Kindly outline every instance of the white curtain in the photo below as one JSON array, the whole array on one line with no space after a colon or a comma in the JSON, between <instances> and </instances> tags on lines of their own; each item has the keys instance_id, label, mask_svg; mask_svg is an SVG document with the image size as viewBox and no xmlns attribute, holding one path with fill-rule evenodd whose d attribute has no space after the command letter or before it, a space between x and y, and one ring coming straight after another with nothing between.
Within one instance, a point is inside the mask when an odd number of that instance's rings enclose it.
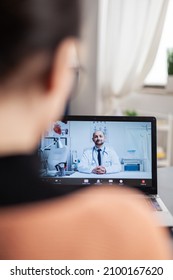
<instances>
[{"instance_id":1,"label":"white curtain","mask_svg":"<svg viewBox=\"0 0 173 280\"><path fill-rule=\"evenodd\" d=\"M98 56L98 72L97 109L97 114L110 114L114 113L118 106L120 99L141 87L146 76L150 70L157 52L169 0L100 0L99 23Z\"/></svg>"}]
</instances>

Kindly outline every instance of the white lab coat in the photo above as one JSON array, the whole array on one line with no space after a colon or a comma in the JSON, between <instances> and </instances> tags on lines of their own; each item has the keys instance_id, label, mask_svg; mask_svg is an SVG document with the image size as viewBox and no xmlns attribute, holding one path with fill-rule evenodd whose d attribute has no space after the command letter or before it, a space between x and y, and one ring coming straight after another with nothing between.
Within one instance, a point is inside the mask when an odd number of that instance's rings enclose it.
<instances>
[{"instance_id":1,"label":"white lab coat","mask_svg":"<svg viewBox=\"0 0 173 280\"><path fill-rule=\"evenodd\" d=\"M105 146L102 148L101 155L101 166L105 167L106 169L106 173L113 173L120 172L121 170L121 165L118 156L114 150L110 147ZM98 162L98 153L94 146L93 148L89 148L85 150L84 151L80 162L78 165L78 170L79 172L88 173L92 173L92 170L99 165Z\"/></svg>"}]
</instances>

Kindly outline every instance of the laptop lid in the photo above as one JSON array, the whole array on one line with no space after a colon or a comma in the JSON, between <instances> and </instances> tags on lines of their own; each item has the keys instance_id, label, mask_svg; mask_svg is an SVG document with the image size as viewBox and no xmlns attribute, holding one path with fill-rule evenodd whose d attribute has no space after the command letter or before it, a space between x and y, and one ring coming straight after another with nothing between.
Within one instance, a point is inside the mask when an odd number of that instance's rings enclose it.
<instances>
[{"instance_id":1,"label":"laptop lid","mask_svg":"<svg viewBox=\"0 0 173 280\"><path fill-rule=\"evenodd\" d=\"M57 187L64 188L72 186L83 187L94 185L112 185L127 186L138 189L148 194L157 194L157 177L156 144L156 119L153 117L127 117L97 116L67 116L62 120L51 124L50 128L42 138L39 149L39 155L41 159L41 168L40 172L42 180L57 185Z\"/></svg>"}]
</instances>

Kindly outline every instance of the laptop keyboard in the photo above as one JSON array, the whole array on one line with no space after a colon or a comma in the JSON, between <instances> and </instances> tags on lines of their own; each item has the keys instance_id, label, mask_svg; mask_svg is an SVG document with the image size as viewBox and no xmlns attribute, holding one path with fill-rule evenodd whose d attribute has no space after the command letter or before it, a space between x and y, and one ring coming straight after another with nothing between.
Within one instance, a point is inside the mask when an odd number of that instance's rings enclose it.
<instances>
[{"instance_id":1,"label":"laptop keyboard","mask_svg":"<svg viewBox=\"0 0 173 280\"><path fill-rule=\"evenodd\" d=\"M150 196L149 200L154 209L154 210L158 211L162 211L162 209L156 199L157 198L151 197Z\"/></svg>"}]
</instances>

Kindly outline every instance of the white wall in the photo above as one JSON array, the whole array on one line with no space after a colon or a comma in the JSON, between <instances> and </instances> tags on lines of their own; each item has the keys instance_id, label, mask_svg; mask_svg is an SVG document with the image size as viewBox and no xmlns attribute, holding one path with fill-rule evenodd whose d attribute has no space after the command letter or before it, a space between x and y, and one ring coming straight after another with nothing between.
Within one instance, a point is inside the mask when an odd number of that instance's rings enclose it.
<instances>
[{"instance_id":1,"label":"white wall","mask_svg":"<svg viewBox=\"0 0 173 280\"><path fill-rule=\"evenodd\" d=\"M127 109L134 110L139 110L143 111L159 113L168 114L173 114L173 94L168 94L167 95L165 91L161 91L163 92L159 94L155 93L152 94L151 92L149 93L144 92L136 93L130 95L120 101L120 106L123 111Z\"/></svg>"}]
</instances>

